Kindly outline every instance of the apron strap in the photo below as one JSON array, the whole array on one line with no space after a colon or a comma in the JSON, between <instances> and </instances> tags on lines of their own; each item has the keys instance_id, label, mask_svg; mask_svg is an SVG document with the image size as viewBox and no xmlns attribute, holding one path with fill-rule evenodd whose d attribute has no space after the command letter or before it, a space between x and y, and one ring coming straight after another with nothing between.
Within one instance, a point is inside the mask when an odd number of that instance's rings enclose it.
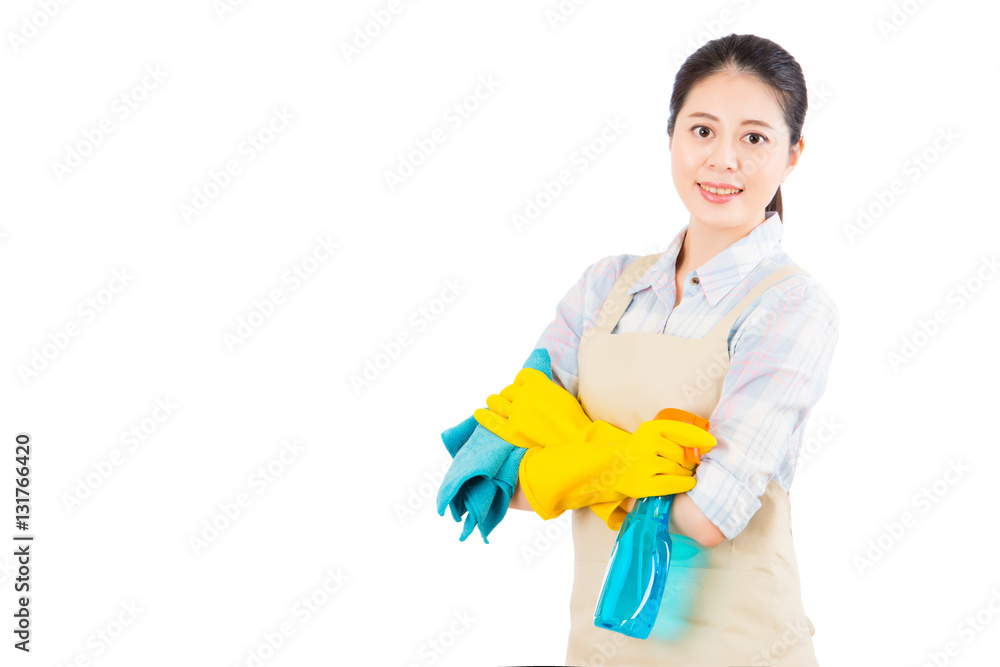
<instances>
[{"instance_id":1,"label":"apron strap","mask_svg":"<svg viewBox=\"0 0 1000 667\"><path fill-rule=\"evenodd\" d=\"M625 310L632 301L633 295L627 293L634 283L638 281L662 256L662 252L637 258L619 276L605 300L593 326L585 331L584 335L593 332L609 333L614 329Z\"/></svg>"},{"instance_id":2,"label":"apron strap","mask_svg":"<svg viewBox=\"0 0 1000 667\"><path fill-rule=\"evenodd\" d=\"M791 264L774 271L765 277L737 304L721 319L705 337L707 339L716 339L721 338L727 340L733 325L743 312L761 295L770 287L786 277L797 274L810 275L804 270L795 264Z\"/></svg>"},{"instance_id":3,"label":"apron strap","mask_svg":"<svg viewBox=\"0 0 1000 667\"><path fill-rule=\"evenodd\" d=\"M633 298L633 294L626 294L629 290L661 257L662 253L641 256L631 263L617 279L605 300L593 326L585 331L584 335L592 333L611 333ZM765 277L735 306L715 325L705 338L723 338L727 339L733 325L740 316L764 291L786 277L797 274L810 275L804 270L793 263L774 271Z\"/></svg>"}]
</instances>

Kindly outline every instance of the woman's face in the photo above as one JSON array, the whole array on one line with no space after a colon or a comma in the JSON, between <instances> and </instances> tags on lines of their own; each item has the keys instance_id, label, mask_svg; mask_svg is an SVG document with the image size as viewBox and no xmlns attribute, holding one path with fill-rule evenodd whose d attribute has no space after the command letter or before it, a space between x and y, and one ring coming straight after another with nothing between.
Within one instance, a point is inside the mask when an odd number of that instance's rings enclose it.
<instances>
[{"instance_id":1,"label":"woman's face","mask_svg":"<svg viewBox=\"0 0 1000 667\"><path fill-rule=\"evenodd\" d=\"M753 77L720 73L702 80L691 89L677 116L670 143L672 175L675 186L692 217L692 222L720 229L746 228L747 233L764 219L764 210L795 165L802 145L800 140L794 153L789 153L790 136L781 109L764 84ZM742 190L734 196L715 195L704 190L703 185L723 184Z\"/></svg>"}]
</instances>

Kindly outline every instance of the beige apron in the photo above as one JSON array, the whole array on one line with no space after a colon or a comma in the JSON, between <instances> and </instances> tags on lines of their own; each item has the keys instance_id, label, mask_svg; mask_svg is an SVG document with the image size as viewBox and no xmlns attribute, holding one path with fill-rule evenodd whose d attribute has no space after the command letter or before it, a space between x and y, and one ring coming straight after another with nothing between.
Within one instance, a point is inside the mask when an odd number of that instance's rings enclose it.
<instances>
[{"instance_id":1,"label":"beige apron","mask_svg":"<svg viewBox=\"0 0 1000 667\"><path fill-rule=\"evenodd\" d=\"M566 661L568 665L617 666L723 667L753 665L817 667L812 641L814 627L804 613L790 526L790 505L787 493L772 479L747 527L734 538L709 549L677 534L672 518L669 525L677 554L680 540L700 551L697 558L672 558L660 613L648 640L635 639L594 625L594 615L616 534L588 507L572 511L575 568L571 600L571 626ZM739 316L764 290L787 276L806 272L794 265L772 272L750 291L702 340L651 332L611 333L632 298L626 291L660 258L658 254L641 257L626 268L611 290L593 327L584 332L579 348L579 399L589 416L632 432L666 407L685 409L709 420L718 402L729 363L728 334Z\"/></svg>"}]
</instances>

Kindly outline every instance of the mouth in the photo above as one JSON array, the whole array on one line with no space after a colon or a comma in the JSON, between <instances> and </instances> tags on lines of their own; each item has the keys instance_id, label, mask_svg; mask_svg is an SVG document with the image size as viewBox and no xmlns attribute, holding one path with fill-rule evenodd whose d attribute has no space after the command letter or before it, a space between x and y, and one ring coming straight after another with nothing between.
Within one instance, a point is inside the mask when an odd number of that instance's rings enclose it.
<instances>
[{"instance_id":1,"label":"mouth","mask_svg":"<svg viewBox=\"0 0 1000 667\"><path fill-rule=\"evenodd\" d=\"M700 192L704 198L713 203L722 203L730 201L741 195L744 189L729 187L717 187L713 185L709 185L697 183Z\"/></svg>"}]
</instances>

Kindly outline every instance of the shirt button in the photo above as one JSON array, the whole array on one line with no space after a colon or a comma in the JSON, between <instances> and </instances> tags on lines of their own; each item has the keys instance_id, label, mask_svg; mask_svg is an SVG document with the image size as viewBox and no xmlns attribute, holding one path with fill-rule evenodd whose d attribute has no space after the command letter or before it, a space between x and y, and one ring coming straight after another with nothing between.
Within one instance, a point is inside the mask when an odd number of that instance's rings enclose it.
<instances>
[{"instance_id":1,"label":"shirt button","mask_svg":"<svg viewBox=\"0 0 1000 667\"><path fill-rule=\"evenodd\" d=\"M700 283L699 278L696 276L691 279L691 283L696 285Z\"/></svg>"}]
</instances>

